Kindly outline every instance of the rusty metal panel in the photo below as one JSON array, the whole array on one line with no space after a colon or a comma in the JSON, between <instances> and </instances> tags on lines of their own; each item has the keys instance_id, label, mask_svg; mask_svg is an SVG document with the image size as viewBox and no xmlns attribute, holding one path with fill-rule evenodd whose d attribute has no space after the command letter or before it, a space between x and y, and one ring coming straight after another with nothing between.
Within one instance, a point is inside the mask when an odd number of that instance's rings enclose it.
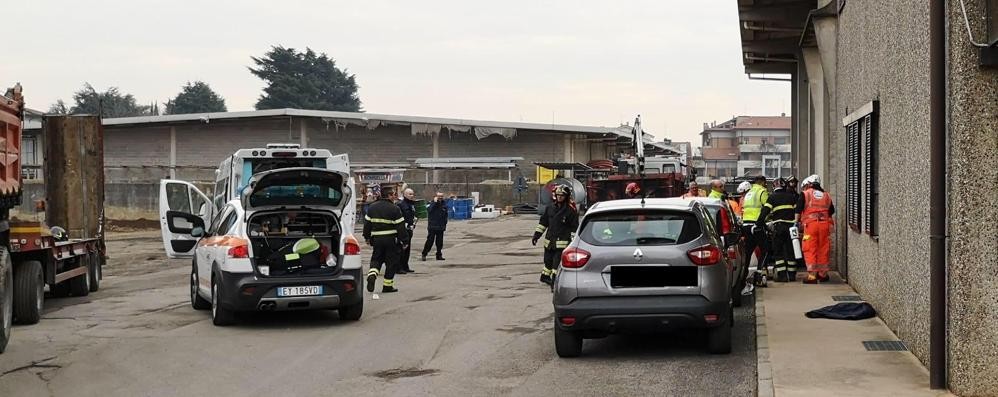
<instances>
[{"instance_id":1,"label":"rusty metal panel","mask_svg":"<svg viewBox=\"0 0 998 397\"><path fill-rule=\"evenodd\" d=\"M43 128L45 147L44 178L46 189L46 220L49 226L60 226L67 230L70 237L77 238L101 237L103 216L104 184L103 128L100 119L95 116L46 116L43 121Z\"/></svg>"}]
</instances>

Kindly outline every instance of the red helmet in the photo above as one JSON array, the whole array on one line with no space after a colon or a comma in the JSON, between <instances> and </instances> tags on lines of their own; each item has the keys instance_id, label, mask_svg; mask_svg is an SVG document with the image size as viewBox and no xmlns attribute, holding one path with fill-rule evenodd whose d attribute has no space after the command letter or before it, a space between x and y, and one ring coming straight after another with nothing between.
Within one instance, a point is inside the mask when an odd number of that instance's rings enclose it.
<instances>
[{"instance_id":1,"label":"red helmet","mask_svg":"<svg viewBox=\"0 0 998 397\"><path fill-rule=\"evenodd\" d=\"M625 191L627 193L632 194L636 194L640 192L640 188L638 184L635 182L631 182L626 186Z\"/></svg>"}]
</instances>

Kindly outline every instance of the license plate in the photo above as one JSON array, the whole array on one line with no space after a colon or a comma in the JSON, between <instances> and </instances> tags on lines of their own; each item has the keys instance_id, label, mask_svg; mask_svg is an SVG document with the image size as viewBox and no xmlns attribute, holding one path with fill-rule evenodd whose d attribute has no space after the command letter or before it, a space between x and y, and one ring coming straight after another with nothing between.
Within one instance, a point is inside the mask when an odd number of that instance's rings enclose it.
<instances>
[{"instance_id":1,"label":"license plate","mask_svg":"<svg viewBox=\"0 0 998 397\"><path fill-rule=\"evenodd\" d=\"M322 295L323 291L323 286L296 286L294 287L279 287L277 290L277 296L282 297L310 296Z\"/></svg>"},{"instance_id":2,"label":"license plate","mask_svg":"<svg viewBox=\"0 0 998 397\"><path fill-rule=\"evenodd\" d=\"M694 266L612 266L610 276L611 288L650 288L673 287L694 287L698 285L698 268Z\"/></svg>"}]
</instances>

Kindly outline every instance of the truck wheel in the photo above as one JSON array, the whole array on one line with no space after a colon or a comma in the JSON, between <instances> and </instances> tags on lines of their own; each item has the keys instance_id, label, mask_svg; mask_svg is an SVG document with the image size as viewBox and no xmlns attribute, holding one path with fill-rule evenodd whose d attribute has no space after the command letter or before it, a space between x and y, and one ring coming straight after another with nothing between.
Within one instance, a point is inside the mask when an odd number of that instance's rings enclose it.
<instances>
[{"instance_id":1,"label":"truck wheel","mask_svg":"<svg viewBox=\"0 0 998 397\"><path fill-rule=\"evenodd\" d=\"M554 333L556 352L559 357L566 358L577 357L581 355L583 343L583 338L581 333L562 330L555 319Z\"/></svg>"},{"instance_id":2,"label":"truck wheel","mask_svg":"<svg viewBox=\"0 0 998 397\"><path fill-rule=\"evenodd\" d=\"M190 296L192 308L196 310L207 310L212 308L212 302L202 298L198 292L198 279L196 263L192 265L192 269L190 281Z\"/></svg>"},{"instance_id":3,"label":"truck wheel","mask_svg":"<svg viewBox=\"0 0 998 397\"><path fill-rule=\"evenodd\" d=\"M341 320L350 321L358 321L362 317L363 311L363 298L360 302L353 305L342 307L338 309L339 316Z\"/></svg>"},{"instance_id":4,"label":"truck wheel","mask_svg":"<svg viewBox=\"0 0 998 397\"><path fill-rule=\"evenodd\" d=\"M13 312L13 271L9 254L5 248L0 247L0 269L4 269L2 290L0 293L0 353L4 352L11 335Z\"/></svg>"},{"instance_id":5,"label":"truck wheel","mask_svg":"<svg viewBox=\"0 0 998 397\"><path fill-rule=\"evenodd\" d=\"M90 282L89 292L94 292L98 291L100 287L100 281L102 277L102 267L104 260L102 256L99 252L89 254L91 266L88 275Z\"/></svg>"},{"instance_id":6,"label":"truck wheel","mask_svg":"<svg viewBox=\"0 0 998 397\"><path fill-rule=\"evenodd\" d=\"M708 329L707 342L707 349L710 354L729 354L731 351L731 346L733 317L729 316L726 320L727 323L718 325L712 328Z\"/></svg>"},{"instance_id":7,"label":"truck wheel","mask_svg":"<svg viewBox=\"0 0 998 397\"><path fill-rule=\"evenodd\" d=\"M44 298L44 277L41 262L31 260L19 264L14 274L14 317L19 324L34 324L39 321L43 306Z\"/></svg>"},{"instance_id":8,"label":"truck wheel","mask_svg":"<svg viewBox=\"0 0 998 397\"><path fill-rule=\"evenodd\" d=\"M88 268L85 274L77 276L69 280L70 288L72 295L81 297L89 295L90 289L90 269L92 265L90 259L89 255L83 255L78 258L78 263L77 268L82 267Z\"/></svg>"},{"instance_id":9,"label":"truck wheel","mask_svg":"<svg viewBox=\"0 0 998 397\"><path fill-rule=\"evenodd\" d=\"M221 290L213 278L212 285L212 318L214 326L225 326L233 324L235 321L235 315L233 311L221 307L219 298Z\"/></svg>"}]
</instances>

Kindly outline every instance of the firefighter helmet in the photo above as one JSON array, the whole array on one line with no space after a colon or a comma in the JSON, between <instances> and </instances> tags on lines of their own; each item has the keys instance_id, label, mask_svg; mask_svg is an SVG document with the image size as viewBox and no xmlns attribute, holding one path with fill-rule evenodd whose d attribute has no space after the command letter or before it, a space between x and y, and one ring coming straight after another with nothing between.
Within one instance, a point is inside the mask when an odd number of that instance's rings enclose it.
<instances>
[{"instance_id":1,"label":"firefighter helmet","mask_svg":"<svg viewBox=\"0 0 998 397\"><path fill-rule=\"evenodd\" d=\"M570 186L564 185L558 185L554 190L554 196L563 195L567 197L571 197L572 193L572 190Z\"/></svg>"},{"instance_id":2,"label":"firefighter helmet","mask_svg":"<svg viewBox=\"0 0 998 397\"><path fill-rule=\"evenodd\" d=\"M55 226L50 229L52 236L55 241L68 241L68 234L64 228L57 226Z\"/></svg>"},{"instance_id":3,"label":"firefighter helmet","mask_svg":"<svg viewBox=\"0 0 998 397\"><path fill-rule=\"evenodd\" d=\"M625 192L629 194L636 194L640 193L640 187L636 182L632 182L626 185Z\"/></svg>"},{"instance_id":4,"label":"firefighter helmet","mask_svg":"<svg viewBox=\"0 0 998 397\"><path fill-rule=\"evenodd\" d=\"M751 189L751 185L752 184L747 181L743 181L738 187L736 191L740 194L744 193Z\"/></svg>"},{"instance_id":5,"label":"firefighter helmet","mask_svg":"<svg viewBox=\"0 0 998 397\"><path fill-rule=\"evenodd\" d=\"M819 184L821 183L820 178L818 175L811 175L803 180L802 183L803 186L814 184Z\"/></svg>"}]
</instances>

